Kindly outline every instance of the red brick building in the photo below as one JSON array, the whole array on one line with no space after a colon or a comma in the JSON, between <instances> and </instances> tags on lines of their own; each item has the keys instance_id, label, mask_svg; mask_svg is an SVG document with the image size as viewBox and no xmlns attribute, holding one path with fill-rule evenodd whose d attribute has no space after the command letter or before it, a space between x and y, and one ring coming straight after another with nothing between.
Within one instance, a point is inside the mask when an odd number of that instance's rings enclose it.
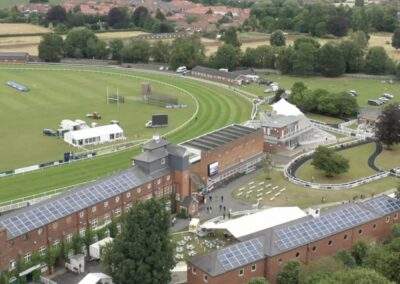
<instances>
[{"instance_id":1,"label":"red brick building","mask_svg":"<svg viewBox=\"0 0 400 284\"><path fill-rule=\"evenodd\" d=\"M307 264L322 257L332 255L341 250L349 250L355 242L361 239L382 240L390 236L393 223L399 223L400 201L384 195L361 202L346 204L322 213L318 216L308 216L240 238L238 243L206 255L196 256L189 261L187 275L189 284L196 284L205 283L214 284L231 283L236 284L247 283L251 278L263 276L271 283L276 283L277 275L285 263L292 260Z\"/></svg>"},{"instance_id":2,"label":"red brick building","mask_svg":"<svg viewBox=\"0 0 400 284\"><path fill-rule=\"evenodd\" d=\"M0 271L14 270L18 260L29 261L34 252L44 253L50 246L59 245L62 241L67 242L71 241L73 234L83 234L87 228L99 229L111 222L112 218L118 216L131 207L133 203L152 198L171 197L176 198L178 205L188 208L189 213L193 215L197 210L197 203L192 201L191 182L191 170L202 174L207 172L208 161L213 157L212 162L221 164L221 172L217 172L213 177L226 178L225 171L234 166L239 166L236 171L245 169L242 165L249 161L248 166L254 165L254 155L262 153L262 133L255 130L237 125L232 125L218 131L220 147L214 147L212 152L205 151L191 166L191 154L185 146L174 145L161 138L157 137L143 145L143 152L134 158L132 167L126 170L95 182L69 191L50 199L7 214L0 217ZM212 136L208 135L196 139L204 142ZM241 158L224 158L227 153ZM212 144L204 144L205 148Z\"/></svg>"}]
</instances>

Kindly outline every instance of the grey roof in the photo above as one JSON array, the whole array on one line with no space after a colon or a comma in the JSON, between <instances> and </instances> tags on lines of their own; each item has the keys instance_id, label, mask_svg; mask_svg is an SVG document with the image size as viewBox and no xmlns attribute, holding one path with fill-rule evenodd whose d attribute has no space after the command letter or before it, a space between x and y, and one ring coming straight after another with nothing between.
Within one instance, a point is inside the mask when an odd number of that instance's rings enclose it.
<instances>
[{"instance_id":1,"label":"grey roof","mask_svg":"<svg viewBox=\"0 0 400 284\"><path fill-rule=\"evenodd\" d=\"M69 191L50 199L5 215L0 217L0 227L7 229L9 239L17 237L51 223L61 218L82 210L124 192L140 186L146 183L169 173L169 169L163 169L147 175L135 166L131 168L114 175Z\"/></svg>"},{"instance_id":2,"label":"grey roof","mask_svg":"<svg viewBox=\"0 0 400 284\"><path fill-rule=\"evenodd\" d=\"M164 158L168 156L168 151L164 148L159 148L149 151L145 151L135 157L134 160L146 162L153 162L158 160L162 158Z\"/></svg>"},{"instance_id":3,"label":"grey roof","mask_svg":"<svg viewBox=\"0 0 400 284\"><path fill-rule=\"evenodd\" d=\"M178 145L171 144L167 146L167 152L175 156L183 157L187 155L188 155L187 150L186 148Z\"/></svg>"},{"instance_id":4,"label":"grey roof","mask_svg":"<svg viewBox=\"0 0 400 284\"><path fill-rule=\"evenodd\" d=\"M200 66L196 66L190 71L196 72L213 75L214 76L219 76L230 79L234 80L243 75L247 75L254 74L254 71L251 69L238 70L230 72L222 71L216 69Z\"/></svg>"},{"instance_id":5,"label":"grey roof","mask_svg":"<svg viewBox=\"0 0 400 284\"><path fill-rule=\"evenodd\" d=\"M342 205L321 213L319 217L313 217L309 215L253 234L240 238L241 243L251 240L257 239L263 244L259 248L263 255L263 259L266 256L274 256L296 248L322 239L358 226L385 216L392 213L400 211L400 200L383 195L357 203L350 203ZM193 264L213 276L227 272L219 261L218 254L223 250L218 250L206 255L193 257L190 261ZM239 258L233 253L228 255L230 258ZM243 261L239 267L249 264L250 262Z\"/></svg>"},{"instance_id":6,"label":"grey roof","mask_svg":"<svg viewBox=\"0 0 400 284\"><path fill-rule=\"evenodd\" d=\"M303 116L289 116L274 114L270 113L272 114L266 114L260 115L261 124L262 126L271 127L281 128L294 123L297 122L303 118Z\"/></svg>"},{"instance_id":7,"label":"grey roof","mask_svg":"<svg viewBox=\"0 0 400 284\"><path fill-rule=\"evenodd\" d=\"M191 140L182 144L184 146L192 147L201 150L209 151L224 145L239 138L258 131L258 130L251 128L239 125L234 124L204 135L197 138Z\"/></svg>"},{"instance_id":8,"label":"grey roof","mask_svg":"<svg viewBox=\"0 0 400 284\"><path fill-rule=\"evenodd\" d=\"M152 139L147 142L143 144L142 148L144 149L142 150L152 150L163 147L170 144L168 141L163 138L158 138L160 139Z\"/></svg>"}]
</instances>

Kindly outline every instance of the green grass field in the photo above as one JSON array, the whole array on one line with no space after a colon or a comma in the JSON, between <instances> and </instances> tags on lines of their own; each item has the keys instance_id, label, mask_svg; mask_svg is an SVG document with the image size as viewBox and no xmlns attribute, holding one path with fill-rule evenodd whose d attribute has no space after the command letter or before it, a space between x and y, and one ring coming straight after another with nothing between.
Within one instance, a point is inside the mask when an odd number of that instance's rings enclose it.
<instances>
[{"instance_id":1,"label":"green grass field","mask_svg":"<svg viewBox=\"0 0 400 284\"><path fill-rule=\"evenodd\" d=\"M276 171L274 170L271 175L271 180L265 180L265 176L262 172L256 179L256 181L264 181L280 188L286 188L286 190L278 197L271 201L270 199L273 194L267 195L261 200L261 204L269 206L298 206L302 208L318 205L322 203L327 203L353 200L355 198L368 197L374 195L396 188L399 182L397 178L391 177L385 178L381 180L363 185L350 190L343 190L339 191L333 190L319 190L301 187L290 182L286 179L281 171ZM233 192L233 196L238 199L246 202L257 203L257 197L255 193L247 199L243 195L238 196L238 190Z\"/></svg>"},{"instance_id":2,"label":"green grass field","mask_svg":"<svg viewBox=\"0 0 400 284\"><path fill-rule=\"evenodd\" d=\"M126 80L126 84L130 86L131 77L125 77L126 74L140 76L145 78L152 79L171 84L189 92L195 97L199 105L199 109L197 117L178 131L168 136L168 139L173 142L180 142L234 122L240 122L249 118L251 110L251 104L243 98L226 89L213 85L177 77L172 77L164 75L159 75L129 70L117 70L106 68L96 68L90 69L87 67L84 69L110 72L118 75L110 75L110 77L120 75ZM53 189L95 179L129 167L132 156L138 153L139 148L134 148L128 150L71 164L66 166L50 168L45 170L17 176L0 179L0 202L47 191ZM49 82L50 85L64 86L62 82ZM85 79L91 84L95 85L104 83L97 80L90 83L88 78ZM38 77L45 76L39 70L33 73ZM132 120L137 119L138 114L133 112L132 115ZM46 116L46 109L41 109L40 114ZM92 73L80 73L81 77L85 77ZM48 68L61 69L63 67L50 66ZM50 74L61 72L54 70ZM101 98L104 98L104 91L102 91Z\"/></svg>"},{"instance_id":3,"label":"green grass field","mask_svg":"<svg viewBox=\"0 0 400 284\"><path fill-rule=\"evenodd\" d=\"M41 70L4 69L0 67L0 101L2 108L0 115L0 121L7 122L0 124L0 132L3 136L0 140L0 170L10 169L53 160L61 159L65 151L81 152L85 150L70 146L61 139L42 135L42 129L46 128L57 129L61 119L81 119L89 123L94 122L101 124L108 124L112 120L118 120L124 130L127 141L150 138L154 132L165 133L174 129L189 119L196 110L196 104L193 98L179 90L156 82L151 82L153 91L157 93L177 96L180 102L186 104L187 108L172 110L146 104L142 102L140 92L141 82L145 82L147 78L125 77L115 73L106 74L91 72L80 72L76 70L53 70L49 71ZM156 113L169 114L169 126L157 130L146 128L145 123ZM125 104L106 104L106 94L107 86L111 92L115 93L118 87L119 93L125 97ZM13 80L30 88L29 93L21 93L3 84L9 80ZM86 114L97 111L102 115L102 119L97 121L86 118ZM97 147L102 147L108 144L102 144Z\"/></svg>"},{"instance_id":4,"label":"green grass field","mask_svg":"<svg viewBox=\"0 0 400 284\"><path fill-rule=\"evenodd\" d=\"M400 144L393 146L390 150L386 149L377 157L376 161L376 165L384 169L391 169L396 167L400 167Z\"/></svg>"},{"instance_id":5,"label":"green grass field","mask_svg":"<svg viewBox=\"0 0 400 284\"><path fill-rule=\"evenodd\" d=\"M308 181L323 183L340 183L347 182L363 177L371 175L375 173L368 165L367 162L370 155L374 152L375 148L375 143L366 144L338 152L341 155L345 158L349 160L350 168L348 172L331 178L325 176L323 172L315 168L311 165L312 159L303 164L296 172L296 176L301 179Z\"/></svg>"}]
</instances>

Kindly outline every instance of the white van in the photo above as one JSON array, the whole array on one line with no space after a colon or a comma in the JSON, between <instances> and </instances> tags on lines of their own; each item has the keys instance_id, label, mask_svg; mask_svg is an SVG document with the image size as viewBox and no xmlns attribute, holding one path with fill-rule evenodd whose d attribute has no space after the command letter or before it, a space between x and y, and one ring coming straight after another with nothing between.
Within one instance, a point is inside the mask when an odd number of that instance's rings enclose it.
<instances>
[{"instance_id":1,"label":"white van","mask_svg":"<svg viewBox=\"0 0 400 284\"><path fill-rule=\"evenodd\" d=\"M177 68L176 73L185 73L187 70L186 66L181 66Z\"/></svg>"}]
</instances>

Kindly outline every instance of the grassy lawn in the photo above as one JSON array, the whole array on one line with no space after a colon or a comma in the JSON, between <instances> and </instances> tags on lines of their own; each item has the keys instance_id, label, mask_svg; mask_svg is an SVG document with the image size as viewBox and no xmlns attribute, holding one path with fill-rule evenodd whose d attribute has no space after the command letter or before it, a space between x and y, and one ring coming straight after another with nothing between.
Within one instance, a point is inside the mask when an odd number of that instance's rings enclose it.
<instances>
[{"instance_id":1,"label":"grassy lawn","mask_svg":"<svg viewBox=\"0 0 400 284\"><path fill-rule=\"evenodd\" d=\"M343 122L343 120L338 118L328 116L324 115L311 113L307 113L306 116L310 119L316 120L319 121L330 124L338 124Z\"/></svg>"},{"instance_id":2,"label":"grassy lawn","mask_svg":"<svg viewBox=\"0 0 400 284\"><path fill-rule=\"evenodd\" d=\"M399 179L390 177L349 190L333 191L335 190L318 190L301 187L294 184L285 179L283 173L280 171L273 171L270 180L265 180L265 174L260 174L256 179L256 183L264 181L266 185L271 183L270 187L261 191L263 193L261 203L268 206L298 206L302 208L305 208L323 203L339 202L353 200L353 198L358 198L372 196L370 195L381 193L394 188L398 185ZM255 203L257 202L257 191L253 191L248 197L244 194L238 196L239 188L233 192L233 196L238 199L248 202ZM279 196L275 197L274 196L277 192L284 188L285 190ZM276 186L279 188L273 190L271 189ZM272 196L275 199L271 200ZM268 191L272 191L271 192L267 194Z\"/></svg>"},{"instance_id":3,"label":"grassy lawn","mask_svg":"<svg viewBox=\"0 0 400 284\"><path fill-rule=\"evenodd\" d=\"M312 160L310 160L305 163L297 170L296 175L297 177L306 181L325 183L340 183L347 182L363 177L371 175L375 173L372 169L368 167L367 162L368 159L375 149L375 144L373 143L363 145L359 146L338 152L340 154L344 157L349 160L350 168L348 172L335 177L331 178L326 177L323 172L314 168L311 164Z\"/></svg>"},{"instance_id":4,"label":"grassy lawn","mask_svg":"<svg viewBox=\"0 0 400 284\"><path fill-rule=\"evenodd\" d=\"M0 170L4 170L62 158L65 151L79 152L83 150L71 147L61 139L42 135L42 129L46 128L57 129L62 119L81 119L89 123L93 121L86 118L86 114L96 111L102 115L102 119L96 122L100 124L107 124L112 120L119 120L128 140L151 138L155 131L144 126L154 113L169 114L169 127L155 130L161 133L169 132L189 119L196 109L195 102L191 97L172 87L152 82L153 91L159 94L176 95L182 103L187 104L187 108L177 110L167 109L146 104L141 101L141 84L145 79L131 77L127 78L116 74L103 74L91 72L84 72L56 70L40 70L4 69L0 68L0 100L3 109L0 113L0 121L7 122L0 124L0 131L2 138L0 142ZM125 96L125 103L119 105L106 103L106 94L107 86L111 92L115 93L118 87L119 94ZM30 92L22 94L3 83L9 80L13 80L29 87Z\"/></svg>"},{"instance_id":5,"label":"grassy lawn","mask_svg":"<svg viewBox=\"0 0 400 284\"><path fill-rule=\"evenodd\" d=\"M379 167L386 169L391 169L396 167L400 167L400 145L394 145L391 150L384 149L384 151L377 157L376 161L376 165Z\"/></svg>"},{"instance_id":6,"label":"grassy lawn","mask_svg":"<svg viewBox=\"0 0 400 284\"><path fill-rule=\"evenodd\" d=\"M270 80L277 82L286 89L291 88L294 83L300 81L304 82L309 89L316 89L320 88L325 89L331 92L338 92L352 90L356 90L359 94L357 99L360 106L366 106L369 99L374 99L379 97L385 92L393 94L395 97L394 101L400 102L400 83L397 82L393 84L383 83L379 80L369 79L360 79L344 77L337 78L315 77L298 77L294 76L270 74L270 75L265 76Z\"/></svg>"},{"instance_id":7,"label":"grassy lawn","mask_svg":"<svg viewBox=\"0 0 400 284\"><path fill-rule=\"evenodd\" d=\"M258 96L263 97L273 95L273 93L265 93L264 91L266 88L266 86L254 83L246 85L244 85L240 86L239 88L248 92L250 92Z\"/></svg>"},{"instance_id":8,"label":"grassy lawn","mask_svg":"<svg viewBox=\"0 0 400 284\"><path fill-rule=\"evenodd\" d=\"M168 136L168 139L172 142L180 142L232 123L237 122L241 122L249 118L251 110L251 106L249 102L226 89L204 83L178 77L174 77L136 72L129 70L116 70L105 68L92 68L96 70L111 72L117 74L131 74L172 84L189 92L198 100L199 106L199 111L197 115L197 119L192 121L178 131ZM53 189L95 179L129 167L131 162L131 158L140 151L137 147L128 150L60 167L52 168L42 171L0 179L0 202L47 191ZM120 84L129 84L134 91L135 87L134 82L130 82L130 77L125 77L125 82ZM104 102L104 90L100 90L100 102ZM61 87L69 81L65 82L49 82L49 84L59 84ZM131 120L136 120L138 113L132 112ZM20 157L31 153L20 152ZM34 96L28 95L30 100L34 100ZM48 111L41 108L42 114ZM40 77L41 72L37 72L37 77ZM49 67L50 68L63 68L63 66L57 67ZM101 84L98 80L94 85ZM56 98L48 98L51 100L56 100Z\"/></svg>"}]
</instances>

